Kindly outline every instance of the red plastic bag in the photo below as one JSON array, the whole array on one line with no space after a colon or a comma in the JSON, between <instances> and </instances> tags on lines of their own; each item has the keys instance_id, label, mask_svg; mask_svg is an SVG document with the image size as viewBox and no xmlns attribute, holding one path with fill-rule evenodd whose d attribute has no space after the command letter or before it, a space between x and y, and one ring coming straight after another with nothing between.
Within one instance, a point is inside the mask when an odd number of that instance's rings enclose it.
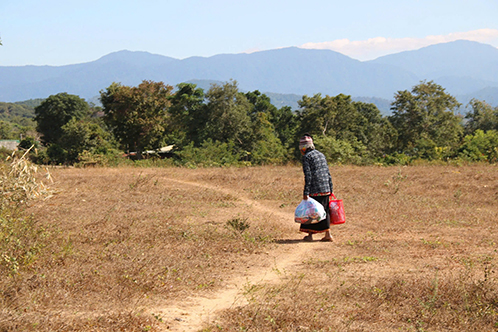
<instances>
[{"instance_id":1,"label":"red plastic bag","mask_svg":"<svg viewBox=\"0 0 498 332\"><path fill-rule=\"evenodd\" d=\"M341 199L336 199L335 195L332 192L331 197L334 199L330 199L329 205L330 215L330 223L336 225L345 223L345 213L344 209L343 200Z\"/></svg>"}]
</instances>

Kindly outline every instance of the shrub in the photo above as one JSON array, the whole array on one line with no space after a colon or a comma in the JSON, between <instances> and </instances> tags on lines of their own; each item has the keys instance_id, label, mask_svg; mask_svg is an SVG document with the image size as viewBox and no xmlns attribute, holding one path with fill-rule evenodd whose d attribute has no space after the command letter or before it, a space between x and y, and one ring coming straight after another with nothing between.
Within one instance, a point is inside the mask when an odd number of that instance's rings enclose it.
<instances>
[{"instance_id":1,"label":"shrub","mask_svg":"<svg viewBox=\"0 0 498 332\"><path fill-rule=\"evenodd\" d=\"M23 215L24 207L32 200L44 196L50 195L50 191L45 186L42 182L37 180L36 174L38 169L26 159L29 149L20 158L13 154L7 159L11 163L2 165L0 181L1 192L0 209L0 269L8 272L13 275L17 274L22 267L30 264L36 260L37 255L46 244L46 231L42 227L38 227L33 219Z\"/></svg>"},{"instance_id":2,"label":"shrub","mask_svg":"<svg viewBox=\"0 0 498 332\"><path fill-rule=\"evenodd\" d=\"M433 140L426 138L421 138L415 143L416 148L413 149L413 153L416 158L432 161L433 160L442 160L449 157L452 151L451 147L447 146L443 147L438 146Z\"/></svg>"},{"instance_id":3,"label":"shrub","mask_svg":"<svg viewBox=\"0 0 498 332\"><path fill-rule=\"evenodd\" d=\"M278 164L284 162L286 153L285 149L281 143L279 139L274 136L270 136L267 140L261 140L256 142L251 152L251 161L255 164L259 165L264 164Z\"/></svg>"},{"instance_id":4,"label":"shrub","mask_svg":"<svg viewBox=\"0 0 498 332\"><path fill-rule=\"evenodd\" d=\"M32 147L36 148L35 149L39 147L39 145L35 138L30 136L27 136L27 137L21 140L19 144L19 148L24 149L26 150L31 148Z\"/></svg>"},{"instance_id":5,"label":"shrub","mask_svg":"<svg viewBox=\"0 0 498 332\"><path fill-rule=\"evenodd\" d=\"M367 162L366 147L356 139L348 141L326 136L314 138L314 144L318 150L324 154L329 162L344 164L362 164Z\"/></svg>"},{"instance_id":6,"label":"shrub","mask_svg":"<svg viewBox=\"0 0 498 332\"><path fill-rule=\"evenodd\" d=\"M487 161L491 163L494 163L498 161L498 131L494 130L490 130L485 132L481 130L476 130L473 135L469 135L465 136L464 141L459 151L459 157L465 160L472 161Z\"/></svg>"},{"instance_id":7,"label":"shrub","mask_svg":"<svg viewBox=\"0 0 498 332\"><path fill-rule=\"evenodd\" d=\"M208 139L202 143L201 147L194 147L193 143L186 146L180 151L176 153L180 158L183 164L189 167L201 166L205 167L222 166L229 166L238 164L242 154L236 152L235 145L232 141L225 143Z\"/></svg>"},{"instance_id":8,"label":"shrub","mask_svg":"<svg viewBox=\"0 0 498 332\"><path fill-rule=\"evenodd\" d=\"M392 154L384 156L381 160L380 160L382 164L387 165L406 165L410 164L410 163L413 158L403 153L394 153Z\"/></svg>"}]
</instances>

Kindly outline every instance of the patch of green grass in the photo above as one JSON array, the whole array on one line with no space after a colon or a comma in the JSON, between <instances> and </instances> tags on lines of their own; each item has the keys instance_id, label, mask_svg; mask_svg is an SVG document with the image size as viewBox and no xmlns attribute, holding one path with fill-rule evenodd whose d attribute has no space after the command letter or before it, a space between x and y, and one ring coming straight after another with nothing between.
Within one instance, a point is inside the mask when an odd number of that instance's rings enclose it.
<instances>
[{"instance_id":1,"label":"patch of green grass","mask_svg":"<svg viewBox=\"0 0 498 332\"><path fill-rule=\"evenodd\" d=\"M429 246L433 249L435 249L443 245L443 243L437 238L433 240L427 240L423 238L421 238L422 243Z\"/></svg>"},{"instance_id":2,"label":"patch of green grass","mask_svg":"<svg viewBox=\"0 0 498 332\"><path fill-rule=\"evenodd\" d=\"M231 229L241 234L250 227L249 223L247 222L248 218L235 218L228 220L226 223L227 228Z\"/></svg>"}]
</instances>

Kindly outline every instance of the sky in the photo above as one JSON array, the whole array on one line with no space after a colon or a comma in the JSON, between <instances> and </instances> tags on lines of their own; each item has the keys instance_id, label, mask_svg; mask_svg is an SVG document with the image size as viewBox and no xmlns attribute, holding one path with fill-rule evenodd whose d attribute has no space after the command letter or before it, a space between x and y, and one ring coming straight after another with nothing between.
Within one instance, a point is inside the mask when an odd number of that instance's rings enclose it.
<instances>
[{"instance_id":1,"label":"sky","mask_svg":"<svg viewBox=\"0 0 498 332\"><path fill-rule=\"evenodd\" d=\"M370 60L384 55L417 49L433 44L463 39L476 41L498 47L498 0L308 0L304 1L290 0L135 0L0 0L0 66L48 65L57 66L94 61L110 53L123 50L142 51L182 59L194 56L209 57L218 54L248 53L287 47L330 49L362 61Z\"/></svg>"}]
</instances>

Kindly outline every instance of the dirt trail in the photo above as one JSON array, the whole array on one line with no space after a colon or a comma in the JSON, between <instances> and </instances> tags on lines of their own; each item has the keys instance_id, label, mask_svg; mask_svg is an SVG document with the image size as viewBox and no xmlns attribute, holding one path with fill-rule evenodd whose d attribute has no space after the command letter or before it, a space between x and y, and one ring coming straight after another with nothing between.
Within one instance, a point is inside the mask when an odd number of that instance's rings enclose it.
<instances>
[{"instance_id":1,"label":"dirt trail","mask_svg":"<svg viewBox=\"0 0 498 332\"><path fill-rule=\"evenodd\" d=\"M281 245L267 254L266 261L272 262L270 267L263 269L259 267L248 267L244 274L227 276L227 286L223 289L213 293L208 297L194 297L185 299L180 303L176 303L170 306L151 310L154 314L159 315L165 323L165 331L198 331L207 324L215 321L217 312L237 306L246 304L246 300L243 294L247 285L267 284L279 281L284 274L291 273L295 266L299 264L313 251L325 250L331 243L321 243L317 240L313 244L298 241L300 235L296 234L297 226L288 222L293 219L293 214L273 210L255 201L236 194L237 198L245 204L254 209L271 214L281 222L289 224L288 236L297 240L290 245ZM185 185L194 186L233 195L236 191L211 185L168 178L168 180Z\"/></svg>"}]
</instances>

